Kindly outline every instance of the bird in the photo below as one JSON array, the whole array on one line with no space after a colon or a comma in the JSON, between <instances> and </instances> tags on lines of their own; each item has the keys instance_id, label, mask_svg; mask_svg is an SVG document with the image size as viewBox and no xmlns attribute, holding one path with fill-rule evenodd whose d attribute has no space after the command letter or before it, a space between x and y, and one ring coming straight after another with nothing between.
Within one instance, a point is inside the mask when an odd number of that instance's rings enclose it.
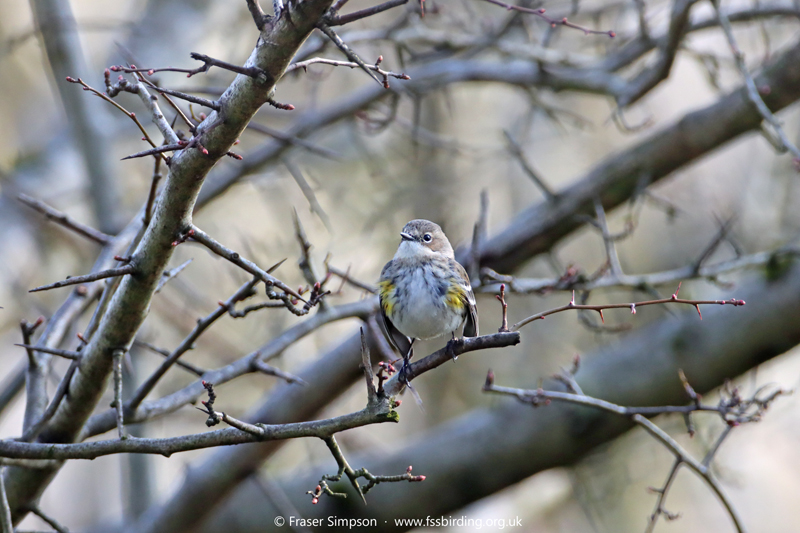
<instances>
[{"instance_id":1,"label":"bird","mask_svg":"<svg viewBox=\"0 0 800 533\"><path fill-rule=\"evenodd\" d=\"M400 232L401 241L393 258L383 267L378 284L381 316L387 339L392 346L403 358L402 380L410 387L406 373L412 355L414 340L426 340L449 334L448 348L452 350L452 343L456 341L455 332L464 324L463 337L478 337L478 321L476 301L467 272L455 259L453 248L439 225L425 219L415 219L407 223Z\"/></svg>"}]
</instances>

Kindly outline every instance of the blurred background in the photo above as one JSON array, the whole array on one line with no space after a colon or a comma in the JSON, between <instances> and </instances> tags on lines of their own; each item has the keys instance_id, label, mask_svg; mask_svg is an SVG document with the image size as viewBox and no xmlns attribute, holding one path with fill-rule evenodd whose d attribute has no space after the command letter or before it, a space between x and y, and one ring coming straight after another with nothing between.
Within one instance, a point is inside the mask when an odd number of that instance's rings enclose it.
<instances>
[{"instance_id":1,"label":"blurred background","mask_svg":"<svg viewBox=\"0 0 800 533\"><path fill-rule=\"evenodd\" d=\"M516 213L547 199L511 152L505 131L521 146L526 161L555 192L576 181L606 157L630 147L743 83L718 26L686 35L668 78L625 111L626 130L613 117L616 103L607 95L490 81L435 83L371 101L368 107L321 125L304 137L315 149L294 146L253 166L248 155L277 142L261 133L247 130L234 150L246 160L223 159L208 180L242 174L228 191L203 203L194 222L220 241L265 267L288 258L275 274L291 286L304 286L291 213L296 210L313 246L311 256L322 273L325 261L360 281L373 285L398 244L400 228L411 218L426 218L441 224L454 246L468 247L480 212L480 194L486 191L489 237L506 227ZM0 247L0 388L26 362L18 322L51 316L67 294L66 289L28 294L30 288L89 271L100 249L18 202L20 192L36 198L81 221L113 234L137 213L147 198L154 166L150 159L118 160L145 147L133 122L97 98L64 81L64 64L51 64L32 12L37 1L0 0ZM718 234L721 222L732 217L731 239L717 248L709 262L792 244L800 227L800 184L790 156L780 156L760 134L741 136L653 185L646 194L608 213L610 230L621 232L630 221L636 229L616 247L626 274L657 272L692 264ZM503 42L539 50L543 43L570 65L588 65L635 38L640 27L636 2L554 0L541 4L549 14L617 33L616 39L550 26L533 16L512 18L503 8L478 1L427 1L424 19L417 5L407 5L341 28L342 35L368 64L383 56L382 68L400 73L458 57L478 56L501 65L516 58L493 43L478 47L481 37L500 34ZM545 471L452 514L474 518L520 517L525 531L642 531L656 501L648 487L662 485L673 460L669 453L641 430L635 430L593 451L572 467ZM243 1L71 1L83 70L68 73L103 91L103 68L128 62L144 67L197 67L188 54L195 51L242 65L259 36ZM366 427L340 435L346 452L391 450L474 409L511 401L479 392L489 367L504 385L533 389L574 357L625 338L568 312L527 326L517 347L473 353L414 381L426 407L422 412L405 396L400 424ZM795 496L800 490L800 413L795 396L779 400L761 423L736 430L716 457L715 472L752 531L791 531L797 522ZM164 457L115 456L67 463L44 494L41 505L73 531L129 520L177 490L187 467L208 452L198 451ZM138 339L169 349L174 348L196 323L248 279L244 273L193 243L177 248L172 265L193 261L157 295ZM315 65L289 74L279 83L274 99L297 107L291 112L264 106L254 122L284 132L303 118L334 112L376 83L358 69ZM212 327L183 359L205 369L223 366L261 346L304 318L269 308L237 321L227 316ZM570 264L592 274L607 261L601 234L587 225L512 273L519 277L558 278ZM727 530L730 520L703 482L685 470L679 476L666 506L682 518L658 524L657 531ZM799 6L786 2L785 14L736 24L736 36L752 69L797 40ZM290 347L270 363L295 373L362 325L356 318L328 324ZM251 373L219 387L219 408L241 418L275 386L275 378ZM317 440L289 441L263 468L265 477L280 475L330 461L327 449ZM738 378L745 393L769 381L791 389L798 386L800 353L795 349ZM94 182L67 97L87 100L106 171ZM190 406L133 430L152 438L205 431L204 417ZM699 433L690 440L679 416L655 420L699 457L709 448L724 425L711 416L695 418ZM232 73L216 69L190 78L178 73L156 73L158 83L174 89L217 95L234 79ZM758 274L748 271L725 274L718 285L702 280L684 282L680 294L687 298L732 298ZM569 301L568 292L508 296L510 323ZM649 307L635 314L606 312L606 325L631 324L633 328L695 310ZM0 437L20 435L25 392L17 394L0 415ZM326 417L361 409L365 400L361 381L322 412ZM159 356L136 348L125 367L133 383L161 363ZM646 0L646 21L654 35L664 34L673 4ZM501 308L492 294L478 294L481 332L498 328ZM620 289L592 292L592 302L649 300L642 292ZM175 369L159 385L152 397L167 395L195 379ZM316 33L306 44L306 55L345 59ZM125 93L115 100L138 115L154 137L158 134L136 96ZM335 305L368 297L366 292L346 284L328 300ZM800 141L798 107L779 114L791 139ZM714 18L710 2L693 8L690 20ZM424 355L445 345L437 339L415 349ZM622 71L633 75L653 58L646 56ZM53 389L68 365L60 361L53 367ZM43 529L40 519L27 517L22 529ZM725 2L727 9L750 9L758 3ZM368 1L351 0L344 12L371 6ZM79 333L91 317L89 312L74 328ZM64 347L74 349L79 341L72 334ZM287 163L301 172L300 182L288 170ZM675 286L657 288L667 297ZM393 89L407 82L390 78Z\"/></svg>"}]
</instances>

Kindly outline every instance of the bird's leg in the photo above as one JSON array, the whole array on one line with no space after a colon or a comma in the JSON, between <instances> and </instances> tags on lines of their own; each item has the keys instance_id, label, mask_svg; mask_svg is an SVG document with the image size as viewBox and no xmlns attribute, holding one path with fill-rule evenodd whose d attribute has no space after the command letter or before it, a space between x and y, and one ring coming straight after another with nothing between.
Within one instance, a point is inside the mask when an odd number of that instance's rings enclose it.
<instances>
[{"instance_id":1,"label":"bird's leg","mask_svg":"<svg viewBox=\"0 0 800 533\"><path fill-rule=\"evenodd\" d=\"M409 385L409 381L407 377L407 371L410 361L413 356L413 344L416 339L412 339L407 352L403 357L403 366L401 372L401 381L407 385Z\"/></svg>"},{"instance_id":2,"label":"bird's leg","mask_svg":"<svg viewBox=\"0 0 800 533\"><path fill-rule=\"evenodd\" d=\"M451 340L449 340L446 346L446 351L451 357L454 362L456 361L458 357L455 353L455 347L463 342L463 338L455 338L455 330L451 334Z\"/></svg>"}]
</instances>

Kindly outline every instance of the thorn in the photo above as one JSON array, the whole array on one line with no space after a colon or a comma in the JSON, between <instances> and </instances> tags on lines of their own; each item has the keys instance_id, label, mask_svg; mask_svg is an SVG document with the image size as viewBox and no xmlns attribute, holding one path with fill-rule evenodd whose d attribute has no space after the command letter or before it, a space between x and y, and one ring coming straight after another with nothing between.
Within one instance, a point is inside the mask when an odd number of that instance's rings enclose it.
<instances>
[{"instance_id":1,"label":"thorn","mask_svg":"<svg viewBox=\"0 0 800 533\"><path fill-rule=\"evenodd\" d=\"M487 374L484 386L484 390L488 390L489 389L493 386L495 378L493 371L490 368L487 373Z\"/></svg>"},{"instance_id":2,"label":"thorn","mask_svg":"<svg viewBox=\"0 0 800 533\"><path fill-rule=\"evenodd\" d=\"M697 311L700 318L701 321L702 319L702 315L698 304L695 304L695 307Z\"/></svg>"},{"instance_id":3,"label":"thorn","mask_svg":"<svg viewBox=\"0 0 800 533\"><path fill-rule=\"evenodd\" d=\"M574 306L575 304L575 292L573 289L572 293L572 297L571 300L569 304L570 306Z\"/></svg>"},{"instance_id":4,"label":"thorn","mask_svg":"<svg viewBox=\"0 0 800 533\"><path fill-rule=\"evenodd\" d=\"M602 309L600 310L598 310L600 315L601 321L604 325L604 318Z\"/></svg>"},{"instance_id":5,"label":"thorn","mask_svg":"<svg viewBox=\"0 0 800 533\"><path fill-rule=\"evenodd\" d=\"M680 290L682 282L679 282L678 287L675 292L673 294L671 298L674 300L678 299L679 290Z\"/></svg>"}]
</instances>

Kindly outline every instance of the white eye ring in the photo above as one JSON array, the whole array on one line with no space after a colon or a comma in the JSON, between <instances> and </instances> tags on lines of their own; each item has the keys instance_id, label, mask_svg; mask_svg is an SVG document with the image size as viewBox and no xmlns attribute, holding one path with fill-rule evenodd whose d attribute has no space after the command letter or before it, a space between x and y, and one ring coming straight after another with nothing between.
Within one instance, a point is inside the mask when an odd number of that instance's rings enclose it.
<instances>
[{"instance_id":1,"label":"white eye ring","mask_svg":"<svg viewBox=\"0 0 800 533\"><path fill-rule=\"evenodd\" d=\"M432 236L430 233L426 233L423 237L423 241L426 242L431 242L432 240Z\"/></svg>"}]
</instances>

